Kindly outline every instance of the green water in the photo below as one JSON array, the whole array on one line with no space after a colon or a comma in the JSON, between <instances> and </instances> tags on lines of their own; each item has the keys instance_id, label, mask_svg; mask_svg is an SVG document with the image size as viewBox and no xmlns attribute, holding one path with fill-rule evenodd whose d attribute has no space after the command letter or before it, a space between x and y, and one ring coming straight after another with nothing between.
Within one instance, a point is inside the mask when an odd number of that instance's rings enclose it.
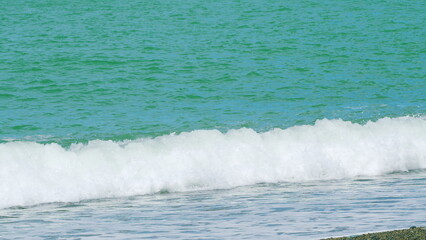
<instances>
[{"instance_id":1,"label":"green water","mask_svg":"<svg viewBox=\"0 0 426 240\"><path fill-rule=\"evenodd\" d=\"M381 118L411 115L424 115L426 111L426 2L422 0L402 1L339 1L335 0L313 1L167 1L102 1L90 0L62 1L54 0L46 1L4 0L0 9L0 140L25 139L41 141L86 141L92 139L122 139L152 136L197 129L229 129L247 127L262 131L277 127L282 128L300 124L312 124L316 119L335 118L359 122Z\"/></svg>"}]
</instances>

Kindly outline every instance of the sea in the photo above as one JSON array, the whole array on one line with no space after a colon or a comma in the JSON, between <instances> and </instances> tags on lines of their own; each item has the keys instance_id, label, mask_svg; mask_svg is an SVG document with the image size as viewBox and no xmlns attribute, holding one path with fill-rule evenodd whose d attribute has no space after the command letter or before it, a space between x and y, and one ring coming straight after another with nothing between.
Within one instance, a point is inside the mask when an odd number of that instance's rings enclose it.
<instances>
[{"instance_id":1,"label":"sea","mask_svg":"<svg viewBox=\"0 0 426 240\"><path fill-rule=\"evenodd\" d=\"M307 240L405 228L426 225L426 0L374 0L215 0L2 0L0 5L0 239L272 239Z\"/></svg>"}]
</instances>

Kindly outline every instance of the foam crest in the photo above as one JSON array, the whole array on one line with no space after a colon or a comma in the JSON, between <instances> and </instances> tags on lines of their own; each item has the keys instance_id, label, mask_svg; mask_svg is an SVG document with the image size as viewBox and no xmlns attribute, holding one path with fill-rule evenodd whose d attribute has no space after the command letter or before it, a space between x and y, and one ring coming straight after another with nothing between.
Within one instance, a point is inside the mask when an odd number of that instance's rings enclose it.
<instances>
[{"instance_id":1,"label":"foam crest","mask_svg":"<svg viewBox=\"0 0 426 240\"><path fill-rule=\"evenodd\" d=\"M266 132L258 133L251 129L230 130L226 134L216 130L200 130L163 136L152 139L142 139L119 142L94 140L86 144L75 144L66 149L57 144L41 144L33 142L12 142L0 144L0 207L4 207L58 201L78 201L84 199L155 193L163 190L174 191L184 191L202 189L226 188L263 182L298 181L349 178L363 175L368 176L385 174L396 171L403 171L426 168L426 118L402 117L400 118L385 118L362 125L340 120L319 120L313 125L296 126L286 129L276 129Z\"/></svg>"}]
</instances>

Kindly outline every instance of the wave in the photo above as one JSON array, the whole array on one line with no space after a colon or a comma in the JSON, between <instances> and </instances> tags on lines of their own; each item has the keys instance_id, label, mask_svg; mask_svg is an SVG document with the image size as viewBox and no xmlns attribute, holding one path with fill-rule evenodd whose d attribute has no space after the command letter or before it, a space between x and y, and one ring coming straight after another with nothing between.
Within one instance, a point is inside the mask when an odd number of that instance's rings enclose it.
<instances>
[{"instance_id":1,"label":"wave","mask_svg":"<svg viewBox=\"0 0 426 240\"><path fill-rule=\"evenodd\" d=\"M67 149L55 143L43 144L32 142L10 142L0 144L0 208L21 205L29 205L50 202L66 202L86 199L147 194L163 191L185 191L203 189L227 188L264 182L303 181L347 178L378 175L399 171L405 171L426 168L426 119L422 117L402 117L398 118L385 118L362 125L341 120L319 120L313 125L296 126L285 129L275 129L261 133L245 128L222 133L217 130L200 130L162 136L151 139L146 138L119 142L95 140L85 144L73 144Z\"/></svg>"}]
</instances>

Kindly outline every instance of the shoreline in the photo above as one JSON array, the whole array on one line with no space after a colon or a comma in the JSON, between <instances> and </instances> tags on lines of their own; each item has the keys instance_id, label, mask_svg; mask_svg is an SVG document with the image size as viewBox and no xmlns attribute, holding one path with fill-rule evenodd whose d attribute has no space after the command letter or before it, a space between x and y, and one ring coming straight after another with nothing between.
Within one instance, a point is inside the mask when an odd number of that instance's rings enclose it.
<instances>
[{"instance_id":1,"label":"shoreline","mask_svg":"<svg viewBox=\"0 0 426 240\"><path fill-rule=\"evenodd\" d=\"M369 233L363 234L344 237L335 237L323 239L321 240L392 240L425 240L426 238L426 228L424 227L411 227L407 229L394 230L382 232L373 233Z\"/></svg>"}]
</instances>

